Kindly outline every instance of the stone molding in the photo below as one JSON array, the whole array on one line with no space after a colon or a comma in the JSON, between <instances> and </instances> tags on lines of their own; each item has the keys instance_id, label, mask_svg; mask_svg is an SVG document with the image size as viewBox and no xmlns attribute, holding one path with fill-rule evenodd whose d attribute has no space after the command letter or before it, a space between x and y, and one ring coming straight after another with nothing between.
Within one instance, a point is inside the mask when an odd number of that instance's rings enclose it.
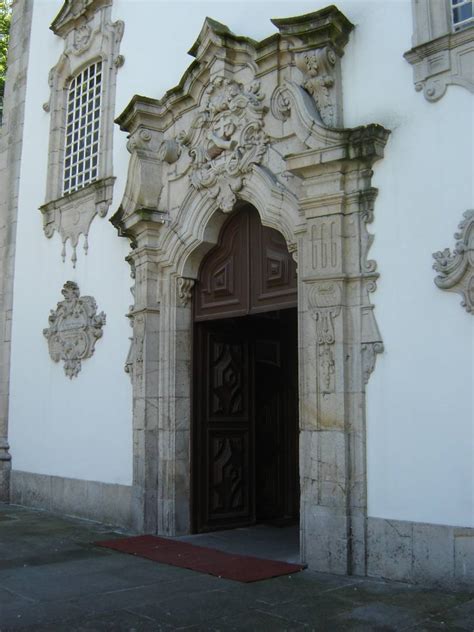
<instances>
[{"instance_id":1,"label":"stone molding","mask_svg":"<svg viewBox=\"0 0 474 632\"><path fill-rule=\"evenodd\" d=\"M87 236L94 216L105 217L112 201L113 185L113 123L117 72L124 62L124 58L119 52L124 29L123 21L111 22L111 0L67 0L50 28L64 40L64 50L58 62L49 72L50 98L42 108L51 115L48 159L48 168L45 203L40 209L43 214L45 235L50 238L56 230L60 234L63 245L62 256L64 262L67 240L71 243L73 251L71 259L74 267L77 261L77 245L80 234L84 235L84 250L87 255ZM98 60L102 60L102 93L99 143L100 147L98 179L82 189L66 195L62 194L65 133L64 113L66 106L67 88L72 78L86 66Z\"/></svg>"},{"instance_id":2,"label":"stone molding","mask_svg":"<svg viewBox=\"0 0 474 632\"><path fill-rule=\"evenodd\" d=\"M60 236L63 246L61 254L64 263L66 256L66 245L69 240L72 249L71 260L74 269L77 262L77 249L80 236L83 235L83 248L86 255L88 251L88 234L93 220L96 216L105 217L112 200L115 177L96 181L85 187L66 196L43 205L40 209L43 214L44 233L50 239L57 230Z\"/></svg>"},{"instance_id":3,"label":"stone molding","mask_svg":"<svg viewBox=\"0 0 474 632\"><path fill-rule=\"evenodd\" d=\"M67 515L100 522L109 525L118 526L128 529L132 526L132 490L131 486L32 473L13 469L11 475L11 502L20 505L39 508L58 514Z\"/></svg>"},{"instance_id":4,"label":"stone molding","mask_svg":"<svg viewBox=\"0 0 474 632\"><path fill-rule=\"evenodd\" d=\"M453 252L448 248L433 254L435 261L433 267L439 274L434 280L436 285L441 289L458 293L463 297L461 304L468 313L474 313L474 210L468 210L464 213L463 218L458 227L458 231L454 235L456 242Z\"/></svg>"},{"instance_id":5,"label":"stone molding","mask_svg":"<svg viewBox=\"0 0 474 632\"><path fill-rule=\"evenodd\" d=\"M49 355L54 362L64 361L64 373L71 379L77 377L82 367L82 361L93 356L96 341L103 336L102 329L106 322L106 317L104 312L97 313L97 305L95 299L90 296L80 296L79 286L75 282L67 281L62 290L64 300L59 302L55 310L51 310L49 318L49 327L42 331L48 341Z\"/></svg>"},{"instance_id":6,"label":"stone molding","mask_svg":"<svg viewBox=\"0 0 474 632\"><path fill-rule=\"evenodd\" d=\"M134 277L134 304L129 314L134 334L127 364L133 388L134 463L134 509L137 529L171 535L190 532L190 497L192 350L192 288L204 256L216 243L227 214L248 203L256 208L264 225L279 230L298 264L300 434L302 556L311 568L329 572L366 574L366 536L367 502L365 460L365 386L383 345L369 298L377 279L376 263L367 258L373 238L368 231L377 192L371 185L372 165L382 157L389 132L377 124L345 130L342 119L340 60L352 26L334 6L309 15L272 21L280 31L259 43L231 33L227 27L207 18L191 53L196 58L180 82L159 101L136 95L116 121L129 135L130 168L122 202L111 221L133 246L128 258Z\"/></svg>"},{"instance_id":7,"label":"stone molding","mask_svg":"<svg viewBox=\"0 0 474 632\"><path fill-rule=\"evenodd\" d=\"M423 92L426 99L432 102L439 100L445 93L449 85L460 85L474 93L474 25L453 33L450 12L450 0L412 0L414 27L413 48L404 54L405 59L413 66L415 90Z\"/></svg>"},{"instance_id":8,"label":"stone molding","mask_svg":"<svg viewBox=\"0 0 474 632\"><path fill-rule=\"evenodd\" d=\"M9 390L10 378L11 332L16 242L16 233L21 162L22 155L26 88L33 6L33 0L17 0L12 7L12 17L8 58L8 65L3 106L3 123L0 127L0 310L0 495L0 501L8 501L10 490L10 475L11 459L8 440Z\"/></svg>"},{"instance_id":9,"label":"stone molding","mask_svg":"<svg viewBox=\"0 0 474 632\"><path fill-rule=\"evenodd\" d=\"M369 517L367 522L368 540L368 575L398 581L406 581L427 586L433 586L451 590L471 590L474 583L474 528L424 523L408 521Z\"/></svg>"}]
</instances>

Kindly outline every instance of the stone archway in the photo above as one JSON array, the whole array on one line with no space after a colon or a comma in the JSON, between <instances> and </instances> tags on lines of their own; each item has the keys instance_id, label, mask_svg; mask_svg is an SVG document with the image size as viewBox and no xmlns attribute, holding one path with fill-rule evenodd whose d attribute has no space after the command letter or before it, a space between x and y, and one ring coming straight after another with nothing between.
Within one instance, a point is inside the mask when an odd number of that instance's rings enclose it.
<instances>
[{"instance_id":1,"label":"stone archway","mask_svg":"<svg viewBox=\"0 0 474 632\"><path fill-rule=\"evenodd\" d=\"M190 470L192 290L202 258L216 242L227 213L243 202L255 206L264 225L279 230L298 263L298 319L299 359L301 531L302 558L311 568L329 572L366 574L367 503L365 453L365 385L383 348L368 294L375 290L376 264L366 258L373 238L368 232L377 191L371 186L372 166L382 155L389 133L377 124L344 130L342 122L340 58L353 26L334 6L309 15L274 21L279 33L259 43L232 34L226 27L208 19L190 53L196 58L176 89L170 90L161 101L135 96L117 121L129 134L130 167L123 201L112 222L133 244L129 258L135 279L133 308L130 314L134 334L127 366L133 381L134 475L134 511L137 529L171 535L190 532Z\"/></svg>"}]
</instances>

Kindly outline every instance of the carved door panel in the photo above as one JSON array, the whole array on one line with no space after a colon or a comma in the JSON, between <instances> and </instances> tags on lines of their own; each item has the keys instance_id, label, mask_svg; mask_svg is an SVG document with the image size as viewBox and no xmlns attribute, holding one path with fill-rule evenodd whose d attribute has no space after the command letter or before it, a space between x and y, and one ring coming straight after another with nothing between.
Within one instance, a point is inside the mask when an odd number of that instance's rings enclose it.
<instances>
[{"instance_id":1,"label":"carved door panel","mask_svg":"<svg viewBox=\"0 0 474 632\"><path fill-rule=\"evenodd\" d=\"M225 317L246 315L249 310L248 281L249 275L249 217L247 212L239 212L231 217L222 230L218 246L210 252L203 262L195 292L195 299L194 308L196 321Z\"/></svg>"},{"instance_id":2,"label":"carved door panel","mask_svg":"<svg viewBox=\"0 0 474 632\"><path fill-rule=\"evenodd\" d=\"M283 236L277 231L262 225L257 211L251 209L249 213L250 241L250 314L296 306L297 294L297 283L296 264L288 251L286 242Z\"/></svg>"},{"instance_id":3,"label":"carved door panel","mask_svg":"<svg viewBox=\"0 0 474 632\"><path fill-rule=\"evenodd\" d=\"M250 346L245 331L233 330L231 326L233 322L202 324L196 328L196 370L194 459L196 526L198 531L237 526L254 522L253 473L253 412L252 407Z\"/></svg>"},{"instance_id":4,"label":"carved door panel","mask_svg":"<svg viewBox=\"0 0 474 632\"><path fill-rule=\"evenodd\" d=\"M203 531L247 525L258 521L297 517L299 505L298 473L297 355L296 332L296 309L248 317L196 324L195 348L194 489L195 521L196 531Z\"/></svg>"},{"instance_id":5,"label":"carved door panel","mask_svg":"<svg viewBox=\"0 0 474 632\"><path fill-rule=\"evenodd\" d=\"M246 207L231 216L222 229L218 245L208 254L203 263L195 291L195 320L199 321L252 314L297 306L297 290L296 265L288 251L285 240L279 232L262 225L257 211L252 207Z\"/></svg>"}]
</instances>

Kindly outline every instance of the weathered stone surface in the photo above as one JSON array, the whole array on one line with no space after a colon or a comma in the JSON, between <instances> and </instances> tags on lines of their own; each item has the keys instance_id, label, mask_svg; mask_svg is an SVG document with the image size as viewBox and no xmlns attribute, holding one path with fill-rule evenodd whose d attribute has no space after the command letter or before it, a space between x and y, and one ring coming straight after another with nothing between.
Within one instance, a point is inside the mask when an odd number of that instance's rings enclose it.
<instances>
[{"instance_id":1,"label":"weathered stone surface","mask_svg":"<svg viewBox=\"0 0 474 632\"><path fill-rule=\"evenodd\" d=\"M11 477L11 501L17 504L46 509L56 513L86 518L108 524L130 528L133 526L132 511L132 488L128 486L52 476L12 470Z\"/></svg>"},{"instance_id":2,"label":"weathered stone surface","mask_svg":"<svg viewBox=\"0 0 474 632\"><path fill-rule=\"evenodd\" d=\"M445 525L437 525L368 517L368 575L397 580L403 579L417 583L452 589L469 589L473 587L474 549L474 529L470 528L463 529Z\"/></svg>"}]
</instances>

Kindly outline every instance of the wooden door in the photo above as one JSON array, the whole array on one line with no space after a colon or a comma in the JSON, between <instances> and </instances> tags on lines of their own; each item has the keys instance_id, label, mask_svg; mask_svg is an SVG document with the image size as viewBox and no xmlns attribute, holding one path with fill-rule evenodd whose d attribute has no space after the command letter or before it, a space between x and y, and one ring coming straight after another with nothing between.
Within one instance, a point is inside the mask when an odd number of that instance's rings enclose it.
<instances>
[{"instance_id":1,"label":"wooden door","mask_svg":"<svg viewBox=\"0 0 474 632\"><path fill-rule=\"evenodd\" d=\"M298 441L296 309L292 309L296 304L296 268L282 236L276 231L262 226L257 211L249 207L232 216L222 229L219 243L204 260L195 291L195 334L193 447L193 497L195 529L201 531L235 527L297 514L299 501L297 445Z\"/></svg>"},{"instance_id":2,"label":"wooden door","mask_svg":"<svg viewBox=\"0 0 474 632\"><path fill-rule=\"evenodd\" d=\"M195 525L197 532L248 525L256 522L297 517L299 505L298 470L297 355L296 336L296 309L291 309L256 316L198 323L195 332L194 477Z\"/></svg>"},{"instance_id":3,"label":"wooden door","mask_svg":"<svg viewBox=\"0 0 474 632\"><path fill-rule=\"evenodd\" d=\"M194 498L196 525L198 531L235 527L255 522L254 477L253 465L254 457L252 372L251 351L246 329L237 327L231 321L204 323L196 327L195 348L194 468Z\"/></svg>"},{"instance_id":4,"label":"wooden door","mask_svg":"<svg viewBox=\"0 0 474 632\"><path fill-rule=\"evenodd\" d=\"M297 286L296 265L288 251L285 240L279 232L261 224L258 213L253 207L247 207L230 217L222 229L218 245L210 252L203 262L195 289L194 318L196 322L261 313L297 306Z\"/></svg>"}]
</instances>

